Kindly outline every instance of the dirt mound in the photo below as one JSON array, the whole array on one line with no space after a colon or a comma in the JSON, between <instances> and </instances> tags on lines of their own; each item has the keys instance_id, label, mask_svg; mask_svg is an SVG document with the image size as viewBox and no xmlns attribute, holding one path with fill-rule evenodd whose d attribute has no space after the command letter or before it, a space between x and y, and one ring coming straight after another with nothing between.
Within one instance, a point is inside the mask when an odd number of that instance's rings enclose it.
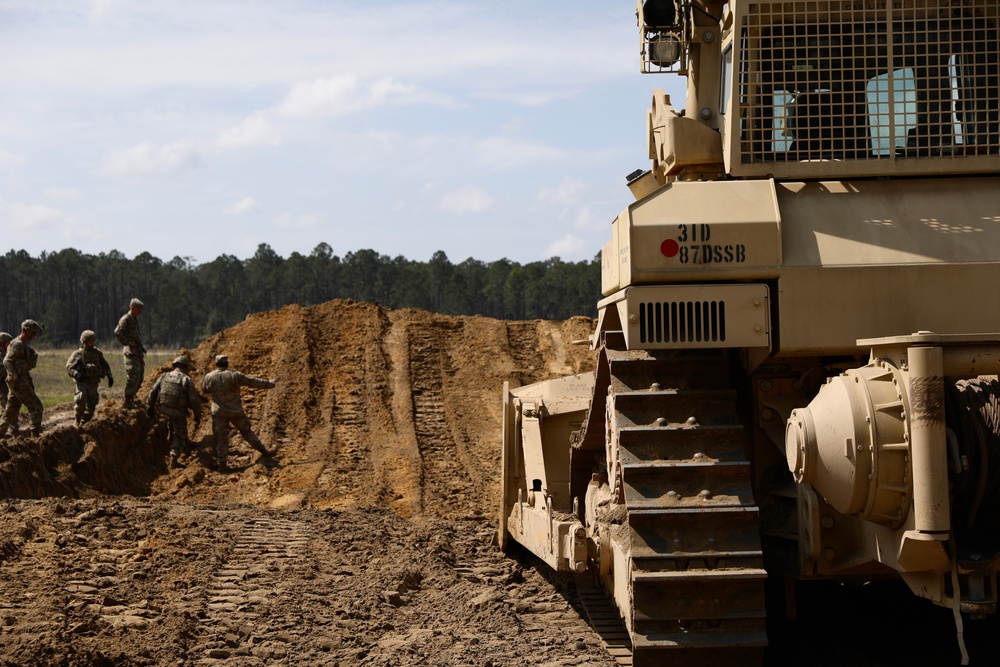
<instances>
[{"instance_id":1,"label":"dirt mound","mask_svg":"<svg viewBox=\"0 0 1000 667\"><path fill-rule=\"evenodd\" d=\"M509 378L520 384L580 370L592 364L589 348L569 344L590 334L593 322L585 317L565 322L505 322L486 318L436 316L420 310L393 310L370 304L336 301L310 308L294 307L249 316L244 322L209 339L189 353L198 368L193 373L196 382L214 366L214 354L228 354L231 368L254 376L280 378L274 390L244 390L244 405L264 443L281 449L278 467L248 466L257 456L237 435L235 464L243 473L233 476L208 475L200 480L197 469L154 485L154 490L188 501L240 501L262 506L300 506L342 508L361 506L385 506L405 517L420 515L457 516L493 508L497 487L502 383ZM208 418L194 437L208 455L210 436Z\"/></svg>"},{"instance_id":2,"label":"dirt mound","mask_svg":"<svg viewBox=\"0 0 1000 667\"><path fill-rule=\"evenodd\" d=\"M251 315L243 322L184 352L194 361L193 379L199 387L203 375L214 368L214 355L228 354L231 368L255 376L280 379L274 390L243 389L244 406L264 444L281 449L276 465L255 465L258 456L238 435L233 438L230 462L235 474L214 473L210 418L206 409L199 428L192 430L191 466L169 475L163 464L167 448L165 429L137 410L127 412L105 405L92 423L79 430L63 426L35 441L14 441L0 451L0 498L35 498L53 495L82 496L123 493L154 496L189 502L239 502L264 507L351 508L361 506L386 506L404 517L423 515L454 517L493 511L498 490L501 389L504 380L516 385L592 368L592 354L587 346L571 344L590 335L592 320L507 322L480 317L447 317L412 309L392 310L372 304L335 301L312 307L289 306L281 310ZM140 398L148 391L163 368L149 372Z\"/></svg>"}]
</instances>

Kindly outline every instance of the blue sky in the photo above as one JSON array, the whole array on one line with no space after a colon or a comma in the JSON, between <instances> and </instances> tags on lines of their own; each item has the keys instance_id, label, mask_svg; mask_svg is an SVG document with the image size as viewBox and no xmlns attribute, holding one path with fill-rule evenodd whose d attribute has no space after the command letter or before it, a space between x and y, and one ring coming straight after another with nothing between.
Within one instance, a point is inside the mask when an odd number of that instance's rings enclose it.
<instances>
[{"instance_id":1,"label":"blue sky","mask_svg":"<svg viewBox=\"0 0 1000 667\"><path fill-rule=\"evenodd\" d=\"M653 88L665 88L682 105L682 78L640 75L634 0L511 0L506 2L297 0L147 0L0 0L0 228L5 246L34 254L71 247L93 254L117 250L131 257L146 250L164 261L179 255L200 264L223 254L250 257L262 242L280 254L307 253L324 241L339 255L361 249L423 261L440 249L455 263L468 258L529 262L556 256L571 262L593 257L610 235L610 222L632 200L623 177L636 168L648 168L644 118Z\"/></svg>"}]
</instances>

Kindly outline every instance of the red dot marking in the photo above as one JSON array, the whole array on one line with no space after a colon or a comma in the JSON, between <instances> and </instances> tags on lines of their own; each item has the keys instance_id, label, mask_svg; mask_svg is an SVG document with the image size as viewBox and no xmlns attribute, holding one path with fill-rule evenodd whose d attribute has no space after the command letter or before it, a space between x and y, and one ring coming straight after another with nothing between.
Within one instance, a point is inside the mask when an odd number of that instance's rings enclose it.
<instances>
[{"instance_id":1,"label":"red dot marking","mask_svg":"<svg viewBox=\"0 0 1000 667\"><path fill-rule=\"evenodd\" d=\"M673 257L677 255L679 251L679 244L674 239L668 239L663 241L660 247L660 250L663 255L667 257Z\"/></svg>"}]
</instances>

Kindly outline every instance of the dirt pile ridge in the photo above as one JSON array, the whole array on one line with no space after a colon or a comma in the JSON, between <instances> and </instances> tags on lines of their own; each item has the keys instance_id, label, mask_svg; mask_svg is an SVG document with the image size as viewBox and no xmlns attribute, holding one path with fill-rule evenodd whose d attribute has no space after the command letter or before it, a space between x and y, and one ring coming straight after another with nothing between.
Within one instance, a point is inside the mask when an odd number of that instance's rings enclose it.
<instances>
[{"instance_id":1,"label":"dirt pile ridge","mask_svg":"<svg viewBox=\"0 0 1000 667\"><path fill-rule=\"evenodd\" d=\"M201 479L196 468L181 476L164 477L153 485L154 492L187 501L235 501L275 507L309 506L319 508L386 507L405 517L427 515L450 517L491 510L496 504L502 382L509 379L518 384L592 368L592 354L586 346L572 346L571 341L589 336L593 322L585 317L563 322L506 322L480 317L446 317L412 309L392 310L371 304L336 301L308 308L294 306L253 316L206 341L189 353L198 368L192 373L197 383L214 366L214 354L228 354L232 368L253 376L280 378L274 390L244 390L244 405L265 445L280 447L279 467L248 466L257 455L235 436L239 474L218 480L214 472ZM210 420L206 418L194 437L209 457Z\"/></svg>"},{"instance_id":2,"label":"dirt pile ridge","mask_svg":"<svg viewBox=\"0 0 1000 667\"><path fill-rule=\"evenodd\" d=\"M257 455L236 433L232 438L230 464L237 472L224 476L214 471L210 417L206 406L200 426L191 430L191 466L175 473L163 467L167 445L164 425L150 422L140 410L123 411L114 405L101 406L94 422L79 430L67 425L65 416L52 415L47 421L60 425L36 441L9 441L0 451L0 497L87 496L122 493L191 502L232 502L279 508L302 507L346 509L361 506L384 506L405 517L424 515L451 517L492 511L497 505L502 383L509 380L513 386L593 368L593 355L587 346L571 344L589 336L594 322L586 317L560 322L536 321L507 322L480 317L448 317L413 309L395 310L368 303L334 301L311 307L288 306L280 310L250 315L245 321L206 340L194 350L183 350L193 361L196 387L214 366L214 355L228 354L231 368L253 376L280 379L273 390L243 389L244 406L264 444L280 449L276 466L256 465ZM165 367L149 371L140 398L144 397Z\"/></svg>"}]
</instances>

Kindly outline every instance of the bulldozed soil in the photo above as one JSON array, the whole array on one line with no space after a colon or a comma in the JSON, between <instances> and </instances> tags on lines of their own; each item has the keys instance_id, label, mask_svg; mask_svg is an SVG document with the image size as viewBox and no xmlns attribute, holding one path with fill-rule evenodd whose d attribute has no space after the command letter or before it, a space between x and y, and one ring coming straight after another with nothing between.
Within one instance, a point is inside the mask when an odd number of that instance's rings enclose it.
<instances>
[{"instance_id":1,"label":"bulldozed soil","mask_svg":"<svg viewBox=\"0 0 1000 667\"><path fill-rule=\"evenodd\" d=\"M213 355L227 353L233 370L279 380L274 390L244 390L244 406L264 444L281 450L273 462L265 462L236 434L231 442L230 474L215 472L208 412L191 434L192 448L183 470L168 470L166 427L107 400L92 423L75 429L69 406L46 415L46 431L40 439L8 439L0 447L0 665L495 665L600 666L614 664L572 604L571 582L504 555L494 546L497 508L501 387L506 379L518 384L588 369L591 351L572 342L590 335L592 320L503 322L477 317L459 318L340 301L257 314L188 351L196 384L213 366ZM140 398L147 392L163 368L149 372Z\"/></svg>"},{"instance_id":2,"label":"bulldozed soil","mask_svg":"<svg viewBox=\"0 0 1000 667\"><path fill-rule=\"evenodd\" d=\"M593 368L589 346L573 344L591 335L592 320L507 322L478 317L449 317L338 300L326 304L257 314L185 352L194 361L196 386L213 365L214 354L226 353L234 370L279 380L273 390L244 389L244 406L265 445L280 448L274 461L264 461L237 435L232 440L228 474L215 471L208 411L192 431L186 469L169 470L166 428L139 409L126 409L106 400L94 421L77 430L69 406L49 412L44 436L0 442L0 666L330 665L341 666L609 667L616 664L584 619L570 578L552 573L523 552L505 556L495 545L499 491L501 386L509 380L514 386ZM789 631L779 628L769 664L854 665L957 664L949 612L913 619L897 612L903 601L870 588L845 601L843 591L831 591L820 605L803 604L799 613L818 622ZM162 368L149 371L141 397L149 390Z\"/></svg>"}]
</instances>

